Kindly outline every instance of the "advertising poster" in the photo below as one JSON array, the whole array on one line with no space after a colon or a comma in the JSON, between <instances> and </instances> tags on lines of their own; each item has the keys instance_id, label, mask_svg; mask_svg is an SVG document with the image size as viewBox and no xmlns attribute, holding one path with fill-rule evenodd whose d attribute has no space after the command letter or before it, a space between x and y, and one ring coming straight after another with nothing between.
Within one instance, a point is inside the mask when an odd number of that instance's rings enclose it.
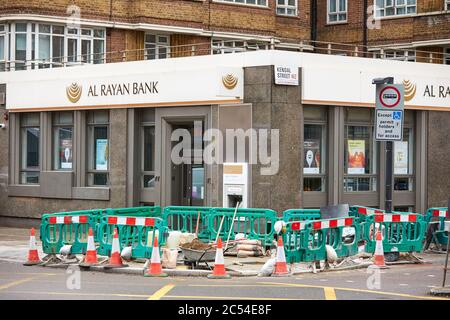
<instances>
[{"instance_id":1,"label":"advertising poster","mask_svg":"<svg viewBox=\"0 0 450 320\"><path fill-rule=\"evenodd\" d=\"M408 142L400 141L395 141L394 144L394 174L408 174Z\"/></svg>"},{"instance_id":2,"label":"advertising poster","mask_svg":"<svg viewBox=\"0 0 450 320\"><path fill-rule=\"evenodd\" d=\"M96 153L95 170L108 170L108 139L97 139L96 142Z\"/></svg>"},{"instance_id":3,"label":"advertising poster","mask_svg":"<svg viewBox=\"0 0 450 320\"><path fill-rule=\"evenodd\" d=\"M72 139L61 139L60 149L61 169L72 169Z\"/></svg>"},{"instance_id":4,"label":"advertising poster","mask_svg":"<svg viewBox=\"0 0 450 320\"><path fill-rule=\"evenodd\" d=\"M321 159L320 150L320 140L314 139L304 140L304 154L305 156L303 168L304 174L320 174L320 163Z\"/></svg>"},{"instance_id":5,"label":"advertising poster","mask_svg":"<svg viewBox=\"0 0 450 320\"><path fill-rule=\"evenodd\" d=\"M348 174L365 174L365 140L348 140Z\"/></svg>"}]
</instances>

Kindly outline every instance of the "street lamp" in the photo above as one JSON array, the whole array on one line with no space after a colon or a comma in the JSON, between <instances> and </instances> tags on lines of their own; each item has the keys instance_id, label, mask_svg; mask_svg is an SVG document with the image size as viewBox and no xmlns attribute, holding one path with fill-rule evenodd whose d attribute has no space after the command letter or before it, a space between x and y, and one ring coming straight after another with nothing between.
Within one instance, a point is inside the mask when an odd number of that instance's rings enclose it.
<instances>
[{"instance_id":1,"label":"street lamp","mask_svg":"<svg viewBox=\"0 0 450 320\"><path fill-rule=\"evenodd\" d=\"M385 213L392 213L393 183L393 141L386 141L385 158L386 158L385 187ZM383 78L375 78L372 80L372 84L380 85L383 84L394 84L394 77L385 77Z\"/></svg>"}]
</instances>

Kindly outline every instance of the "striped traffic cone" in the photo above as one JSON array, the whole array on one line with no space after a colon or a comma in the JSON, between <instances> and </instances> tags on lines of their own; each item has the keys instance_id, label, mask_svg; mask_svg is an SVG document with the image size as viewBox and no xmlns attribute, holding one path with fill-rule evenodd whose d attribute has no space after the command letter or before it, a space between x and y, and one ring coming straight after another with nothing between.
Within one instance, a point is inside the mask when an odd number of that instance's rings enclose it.
<instances>
[{"instance_id":1,"label":"striped traffic cone","mask_svg":"<svg viewBox=\"0 0 450 320\"><path fill-rule=\"evenodd\" d=\"M227 279L231 278L231 276L227 274L225 268L223 251L222 244L222 239L219 237L217 244L215 262L214 266L213 273L208 275L207 277L211 279Z\"/></svg>"},{"instance_id":2,"label":"striped traffic cone","mask_svg":"<svg viewBox=\"0 0 450 320\"><path fill-rule=\"evenodd\" d=\"M149 277L165 277L169 276L167 274L162 272L162 269L160 255L158 243L158 238L155 234L154 241L154 242L152 250L151 259L149 268L147 269L147 273L144 274L144 276Z\"/></svg>"},{"instance_id":3,"label":"striped traffic cone","mask_svg":"<svg viewBox=\"0 0 450 320\"><path fill-rule=\"evenodd\" d=\"M34 228L31 228L30 233L29 249L28 256L28 260L22 265L27 266L36 265L42 263L42 262L39 257L37 248L36 247L36 243L35 232Z\"/></svg>"},{"instance_id":4,"label":"striped traffic cone","mask_svg":"<svg viewBox=\"0 0 450 320\"><path fill-rule=\"evenodd\" d=\"M376 234L376 244L374 256L374 266L378 267L379 268L388 268L385 264L384 253L382 241L382 235L380 230L378 227Z\"/></svg>"},{"instance_id":5,"label":"striped traffic cone","mask_svg":"<svg viewBox=\"0 0 450 320\"><path fill-rule=\"evenodd\" d=\"M118 234L117 228L114 228L114 233L112 245L112 249L110 259L108 264L103 267L107 269L114 268L118 268L127 267L128 265L123 264L122 259L120 255L120 248Z\"/></svg>"},{"instance_id":6,"label":"striped traffic cone","mask_svg":"<svg viewBox=\"0 0 450 320\"><path fill-rule=\"evenodd\" d=\"M93 232L91 227L89 227L88 234L87 247L86 254L84 260L80 265L80 266L85 267L87 267L98 264L98 261L96 249L94 241Z\"/></svg>"},{"instance_id":7,"label":"striped traffic cone","mask_svg":"<svg viewBox=\"0 0 450 320\"><path fill-rule=\"evenodd\" d=\"M289 273L287 269L287 266L285 254L283 241L281 236L278 237L277 251L275 269L272 275L273 276L289 276Z\"/></svg>"}]
</instances>

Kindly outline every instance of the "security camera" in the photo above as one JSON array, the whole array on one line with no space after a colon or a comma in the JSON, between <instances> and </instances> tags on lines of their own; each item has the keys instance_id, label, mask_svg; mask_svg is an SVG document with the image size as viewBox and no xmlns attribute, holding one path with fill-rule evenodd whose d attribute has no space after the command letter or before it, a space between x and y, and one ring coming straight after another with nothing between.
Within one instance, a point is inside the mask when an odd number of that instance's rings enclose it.
<instances>
[{"instance_id":1,"label":"security camera","mask_svg":"<svg viewBox=\"0 0 450 320\"><path fill-rule=\"evenodd\" d=\"M0 129L5 129L6 128L6 124L0 124Z\"/></svg>"}]
</instances>

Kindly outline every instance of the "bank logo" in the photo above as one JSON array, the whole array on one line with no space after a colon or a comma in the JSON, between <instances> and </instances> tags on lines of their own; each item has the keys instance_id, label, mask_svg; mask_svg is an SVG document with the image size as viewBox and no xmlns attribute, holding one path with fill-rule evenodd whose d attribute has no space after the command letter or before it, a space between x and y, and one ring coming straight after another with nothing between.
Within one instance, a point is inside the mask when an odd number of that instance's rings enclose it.
<instances>
[{"instance_id":1,"label":"bank logo","mask_svg":"<svg viewBox=\"0 0 450 320\"><path fill-rule=\"evenodd\" d=\"M81 96L82 92L82 86L77 84L78 83L72 83L71 85L66 88L66 90L67 98L73 103L74 103L78 102Z\"/></svg>"},{"instance_id":2,"label":"bank logo","mask_svg":"<svg viewBox=\"0 0 450 320\"><path fill-rule=\"evenodd\" d=\"M236 86L238 82L238 78L232 74L227 74L227 75L222 77L222 82L225 87L226 88L230 90L234 89Z\"/></svg>"},{"instance_id":3,"label":"bank logo","mask_svg":"<svg viewBox=\"0 0 450 320\"><path fill-rule=\"evenodd\" d=\"M404 97L405 101L409 101L413 99L416 93L416 84L415 84L408 80L403 80L404 90Z\"/></svg>"}]
</instances>

